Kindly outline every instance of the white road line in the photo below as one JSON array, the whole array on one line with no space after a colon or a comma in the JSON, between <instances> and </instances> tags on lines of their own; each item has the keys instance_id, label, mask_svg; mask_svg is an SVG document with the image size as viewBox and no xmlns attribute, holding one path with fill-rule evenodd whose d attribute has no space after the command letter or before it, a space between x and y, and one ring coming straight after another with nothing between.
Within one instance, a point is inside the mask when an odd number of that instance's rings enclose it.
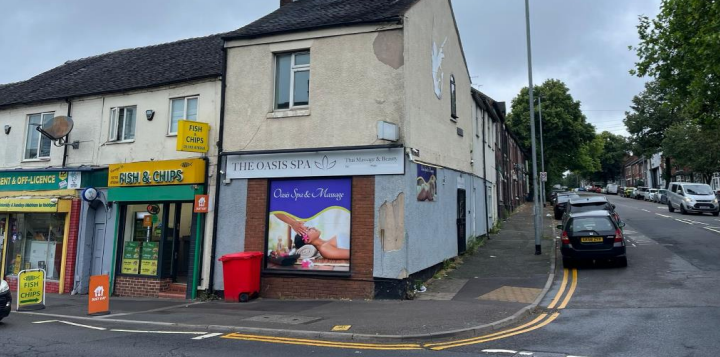
<instances>
[{"instance_id":1,"label":"white road line","mask_svg":"<svg viewBox=\"0 0 720 357\"><path fill-rule=\"evenodd\" d=\"M59 320L48 320L44 321L36 321L31 323L38 324L49 323L53 322L57 322Z\"/></svg>"},{"instance_id":2,"label":"white road line","mask_svg":"<svg viewBox=\"0 0 720 357\"><path fill-rule=\"evenodd\" d=\"M655 214L666 218L671 218L671 216L665 215L658 213Z\"/></svg>"},{"instance_id":3,"label":"white road line","mask_svg":"<svg viewBox=\"0 0 720 357\"><path fill-rule=\"evenodd\" d=\"M665 206L659 206L656 208L661 209L667 209L667 207Z\"/></svg>"},{"instance_id":4,"label":"white road line","mask_svg":"<svg viewBox=\"0 0 720 357\"><path fill-rule=\"evenodd\" d=\"M650 213L650 211L645 209L643 209L641 210L649 213Z\"/></svg>"},{"instance_id":5,"label":"white road line","mask_svg":"<svg viewBox=\"0 0 720 357\"><path fill-rule=\"evenodd\" d=\"M203 335L207 333L205 332L197 332L175 331L156 331L136 330L116 329L112 329L109 331L116 332L138 333L159 334L182 334Z\"/></svg>"},{"instance_id":6,"label":"white road line","mask_svg":"<svg viewBox=\"0 0 720 357\"><path fill-rule=\"evenodd\" d=\"M677 219L675 219L676 221L690 225L694 224L693 223L688 221Z\"/></svg>"},{"instance_id":7,"label":"white road line","mask_svg":"<svg viewBox=\"0 0 720 357\"><path fill-rule=\"evenodd\" d=\"M102 327L98 327L86 325L81 324L72 322L64 321L57 321L57 322L69 325L91 329L103 331L107 330L107 329Z\"/></svg>"},{"instance_id":8,"label":"white road line","mask_svg":"<svg viewBox=\"0 0 720 357\"><path fill-rule=\"evenodd\" d=\"M704 227L705 229L718 233L720 233L720 227Z\"/></svg>"},{"instance_id":9,"label":"white road line","mask_svg":"<svg viewBox=\"0 0 720 357\"><path fill-rule=\"evenodd\" d=\"M691 222L703 225L709 226L709 224L701 222L695 221L691 221Z\"/></svg>"},{"instance_id":10,"label":"white road line","mask_svg":"<svg viewBox=\"0 0 720 357\"><path fill-rule=\"evenodd\" d=\"M222 335L222 333L211 333L192 338L194 340L200 340L208 338L210 338Z\"/></svg>"},{"instance_id":11,"label":"white road line","mask_svg":"<svg viewBox=\"0 0 720 357\"><path fill-rule=\"evenodd\" d=\"M632 244L633 247L637 247L637 245L633 243Z\"/></svg>"}]
</instances>

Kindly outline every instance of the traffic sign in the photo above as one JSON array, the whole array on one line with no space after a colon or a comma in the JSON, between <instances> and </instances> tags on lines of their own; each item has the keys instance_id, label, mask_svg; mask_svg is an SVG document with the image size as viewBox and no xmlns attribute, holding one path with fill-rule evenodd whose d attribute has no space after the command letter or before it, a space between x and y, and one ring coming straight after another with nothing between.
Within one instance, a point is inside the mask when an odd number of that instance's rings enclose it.
<instances>
[{"instance_id":1,"label":"traffic sign","mask_svg":"<svg viewBox=\"0 0 720 357\"><path fill-rule=\"evenodd\" d=\"M540 172L540 177L542 182L547 182L547 172Z\"/></svg>"},{"instance_id":2,"label":"traffic sign","mask_svg":"<svg viewBox=\"0 0 720 357\"><path fill-rule=\"evenodd\" d=\"M33 269L29 270L23 270L18 273L18 296L17 309L18 311L31 310L39 310L45 308L45 271L41 269Z\"/></svg>"},{"instance_id":3,"label":"traffic sign","mask_svg":"<svg viewBox=\"0 0 720 357\"><path fill-rule=\"evenodd\" d=\"M110 313L109 306L109 275L99 275L97 276L91 276L89 282L88 305L88 315L104 315Z\"/></svg>"}]
</instances>

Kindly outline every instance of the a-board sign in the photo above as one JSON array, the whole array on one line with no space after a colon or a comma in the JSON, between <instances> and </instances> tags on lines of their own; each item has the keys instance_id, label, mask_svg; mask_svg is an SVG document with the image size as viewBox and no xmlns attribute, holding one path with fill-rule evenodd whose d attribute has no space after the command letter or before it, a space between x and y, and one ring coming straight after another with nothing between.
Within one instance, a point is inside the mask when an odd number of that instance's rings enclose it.
<instances>
[{"instance_id":1,"label":"a-board sign","mask_svg":"<svg viewBox=\"0 0 720 357\"><path fill-rule=\"evenodd\" d=\"M97 276L91 276L89 281L88 304L88 315L101 315L110 313L109 304L110 299L109 296L109 275L99 275Z\"/></svg>"},{"instance_id":2,"label":"a-board sign","mask_svg":"<svg viewBox=\"0 0 720 357\"><path fill-rule=\"evenodd\" d=\"M45 309L45 271L41 269L31 269L29 270L23 270L18 273L18 286L17 311Z\"/></svg>"}]
</instances>

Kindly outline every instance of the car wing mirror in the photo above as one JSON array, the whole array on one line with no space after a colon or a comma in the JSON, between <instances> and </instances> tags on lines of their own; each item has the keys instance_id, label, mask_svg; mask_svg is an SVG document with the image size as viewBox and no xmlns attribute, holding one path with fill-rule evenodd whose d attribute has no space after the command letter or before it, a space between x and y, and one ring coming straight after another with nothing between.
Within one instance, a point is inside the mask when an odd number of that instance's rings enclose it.
<instances>
[{"instance_id":1,"label":"car wing mirror","mask_svg":"<svg viewBox=\"0 0 720 357\"><path fill-rule=\"evenodd\" d=\"M561 225L557 225L556 228L562 230L563 228L563 226Z\"/></svg>"},{"instance_id":2,"label":"car wing mirror","mask_svg":"<svg viewBox=\"0 0 720 357\"><path fill-rule=\"evenodd\" d=\"M623 222L619 222L618 225L620 228L624 228L625 227L625 223Z\"/></svg>"}]
</instances>

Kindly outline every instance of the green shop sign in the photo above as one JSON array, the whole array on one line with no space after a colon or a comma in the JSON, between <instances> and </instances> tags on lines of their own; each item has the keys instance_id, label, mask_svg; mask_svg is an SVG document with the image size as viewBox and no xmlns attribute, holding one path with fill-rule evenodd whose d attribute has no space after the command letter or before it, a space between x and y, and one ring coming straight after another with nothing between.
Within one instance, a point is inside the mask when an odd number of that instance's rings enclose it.
<instances>
[{"instance_id":1,"label":"green shop sign","mask_svg":"<svg viewBox=\"0 0 720 357\"><path fill-rule=\"evenodd\" d=\"M0 172L0 191L25 191L48 190L73 189L78 189L82 187L82 179L81 172Z\"/></svg>"}]
</instances>

